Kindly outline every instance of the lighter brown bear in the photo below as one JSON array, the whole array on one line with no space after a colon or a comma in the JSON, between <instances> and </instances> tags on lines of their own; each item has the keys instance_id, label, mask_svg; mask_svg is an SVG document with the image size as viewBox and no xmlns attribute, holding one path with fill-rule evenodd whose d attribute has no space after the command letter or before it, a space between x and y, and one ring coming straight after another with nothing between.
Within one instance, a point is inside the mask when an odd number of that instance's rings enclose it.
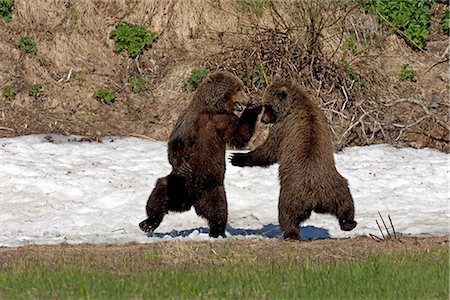
<instances>
[{"instance_id":1,"label":"lighter brown bear","mask_svg":"<svg viewBox=\"0 0 450 300\"><path fill-rule=\"evenodd\" d=\"M168 176L159 178L147 202L146 209L148 218L141 222L139 226L143 231L148 232L155 230L169 211L175 211L180 212L189 210L193 206L197 214L207 220L209 225L209 233L211 237L225 236L225 229L227 221L227 203L224 185L225 163L225 155L226 145L230 144L236 147L243 147L252 137L258 115L262 110L262 106L255 104L251 104L244 91L244 85L240 79L228 72L214 72L207 76L199 86L193 95L190 104L181 114L170 136L168 143L168 158L173 170ZM242 109L247 105L240 118L234 113Z\"/></svg>"},{"instance_id":2,"label":"lighter brown bear","mask_svg":"<svg viewBox=\"0 0 450 300\"><path fill-rule=\"evenodd\" d=\"M335 165L331 135L324 113L319 106L303 92L300 86L289 81L275 78L272 84L268 86L263 95L264 112L261 121L265 123L273 123L268 136L264 143L249 153L234 153L231 158L231 163L236 166L268 166L279 162L280 193L278 206L279 222L284 239L300 239L299 231L300 223L310 217L312 211L331 214L338 218L341 230L350 231L358 224L354 219L354 202L348 186L348 181L337 172Z\"/></svg>"}]
</instances>

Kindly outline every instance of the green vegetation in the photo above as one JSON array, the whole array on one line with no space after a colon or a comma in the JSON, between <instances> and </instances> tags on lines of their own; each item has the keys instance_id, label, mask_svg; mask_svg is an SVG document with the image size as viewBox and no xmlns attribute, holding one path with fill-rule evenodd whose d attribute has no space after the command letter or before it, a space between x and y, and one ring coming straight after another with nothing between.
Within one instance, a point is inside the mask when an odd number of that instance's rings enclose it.
<instances>
[{"instance_id":1,"label":"green vegetation","mask_svg":"<svg viewBox=\"0 0 450 300\"><path fill-rule=\"evenodd\" d=\"M352 54L355 54L357 51L357 42L356 38L354 34L350 34L346 36L343 43L344 49L348 51Z\"/></svg>"},{"instance_id":2,"label":"green vegetation","mask_svg":"<svg viewBox=\"0 0 450 300\"><path fill-rule=\"evenodd\" d=\"M409 42L421 49L425 47L427 38L429 33L429 28L431 23L430 0L398 0L394 1L390 0L370 0L368 1L360 1L367 12L377 15L386 23L400 30Z\"/></svg>"},{"instance_id":3,"label":"green vegetation","mask_svg":"<svg viewBox=\"0 0 450 300\"><path fill-rule=\"evenodd\" d=\"M97 90L96 90L93 96L99 101L102 103L110 105L110 104L114 103L116 99L116 95L113 91L108 88L101 88Z\"/></svg>"},{"instance_id":4,"label":"green vegetation","mask_svg":"<svg viewBox=\"0 0 450 300\"><path fill-rule=\"evenodd\" d=\"M29 86L28 91L29 96L35 97L35 98L40 96L41 95L42 85L38 83L34 83Z\"/></svg>"},{"instance_id":5,"label":"green vegetation","mask_svg":"<svg viewBox=\"0 0 450 300\"><path fill-rule=\"evenodd\" d=\"M7 22L11 21L12 17L12 9L14 2L14 0L0 0L0 17L1 15L6 22Z\"/></svg>"},{"instance_id":6,"label":"green vegetation","mask_svg":"<svg viewBox=\"0 0 450 300\"><path fill-rule=\"evenodd\" d=\"M265 69L264 65L260 64L256 64L251 67L246 69L243 76L242 75L241 79L245 84L249 81L251 81L253 85L267 85L267 82L268 84L270 78L267 77L265 73Z\"/></svg>"},{"instance_id":7,"label":"green vegetation","mask_svg":"<svg viewBox=\"0 0 450 300\"><path fill-rule=\"evenodd\" d=\"M447 8L444 13L441 19L441 24L444 30L444 31L448 32L450 28L450 8Z\"/></svg>"},{"instance_id":8,"label":"green vegetation","mask_svg":"<svg viewBox=\"0 0 450 300\"><path fill-rule=\"evenodd\" d=\"M265 8L273 2L273 0L237 0L239 1L235 1L235 5L237 5L238 10L244 13L249 14L256 15L254 16L260 17L262 16Z\"/></svg>"},{"instance_id":9,"label":"green vegetation","mask_svg":"<svg viewBox=\"0 0 450 300\"><path fill-rule=\"evenodd\" d=\"M150 251L142 253L136 261L134 256L130 256L124 264L119 267L105 257L86 260L78 265L70 261L70 257L61 257L61 262L57 265L48 265L41 257L32 262L26 257L20 258L0 270L0 299L174 299L448 299L448 249L444 246L433 250L421 253L402 253L353 259L332 260L321 262L314 260L296 261L294 255L279 260L268 258L262 261L238 260L239 254L227 263L200 266L193 264L184 264L169 266L157 265L159 257Z\"/></svg>"},{"instance_id":10,"label":"green vegetation","mask_svg":"<svg viewBox=\"0 0 450 300\"><path fill-rule=\"evenodd\" d=\"M115 51L119 52L122 50L127 50L130 57L135 58L142 53L143 49L150 47L156 38L158 33L148 31L145 27L138 25L131 24L123 21L116 25L115 29L110 33L110 38L114 40L115 44Z\"/></svg>"},{"instance_id":11,"label":"green vegetation","mask_svg":"<svg viewBox=\"0 0 450 300\"><path fill-rule=\"evenodd\" d=\"M38 50L36 43L33 37L31 36L21 36L19 42L19 49L25 52L26 53L36 53Z\"/></svg>"},{"instance_id":12,"label":"green vegetation","mask_svg":"<svg viewBox=\"0 0 450 300\"><path fill-rule=\"evenodd\" d=\"M410 70L409 64L403 64L402 66L402 70L400 71L399 78L401 81L408 80L413 80L416 75L417 72L415 70L411 69Z\"/></svg>"},{"instance_id":13,"label":"green vegetation","mask_svg":"<svg viewBox=\"0 0 450 300\"><path fill-rule=\"evenodd\" d=\"M210 70L204 69L193 69L190 75L186 80L184 84L184 89L188 91L195 91L202 81L204 77L208 75L209 71Z\"/></svg>"},{"instance_id":14,"label":"green vegetation","mask_svg":"<svg viewBox=\"0 0 450 300\"><path fill-rule=\"evenodd\" d=\"M347 71L347 76L346 80L350 82L350 83L353 82L357 84L357 87L362 88L366 87L368 83L366 79L362 78L359 74L357 74L355 70L351 68L348 68Z\"/></svg>"},{"instance_id":15,"label":"green vegetation","mask_svg":"<svg viewBox=\"0 0 450 300\"><path fill-rule=\"evenodd\" d=\"M48 58L45 56L40 56L38 59L40 66L45 67L43 66L48 66L49 62L48 63Z\"/></svg>"},{"instance_id":16,"label":"green vegetation","mask_svg":"<svg viewBox=\"0 0 450 300\"><path fill-rule=\"evenodd\" d=\"M14 87L9 86L5 86L2 90L2 94L5 98L10 99L14 99L16 95L16 91Z\"/></svg>"},{"instance_id":17,"label":"green vegetation","mask_svg":"<svg viewBox=\"0 0 450 300\"><path fill-rule=\"evenodd\" d=\"M149 79L147 75L135 74L131 75L128 78L129 83L132 85L132 89L134 93L138 93L143 91L147 89L148 87L148 85Z\"/></svg>"}]
</instances>

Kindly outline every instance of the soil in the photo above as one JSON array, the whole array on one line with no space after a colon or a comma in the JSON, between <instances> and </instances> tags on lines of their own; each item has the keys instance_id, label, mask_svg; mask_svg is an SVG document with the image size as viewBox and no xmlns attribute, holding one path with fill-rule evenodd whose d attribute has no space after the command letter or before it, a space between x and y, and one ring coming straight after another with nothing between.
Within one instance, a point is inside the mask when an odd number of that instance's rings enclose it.
<instances>
[{"instance_id":1,"label":"soil","mask_svg":"<svg viewBox=\"0 0 450 300\"><path fill-rule=\"evenodd\" d=\"M432 8L433 17L427 44L425 50L414 50L400 34L390 30L377 19L366 14L356 6L321 8L325 23L314 32L307 30L309 24L297 24L289 13L290 8L280 6L275 19L272 7L247 7L244 1L176 1L172 0L138 1L113 0L109 1L37 1L15 0L12 21L0 20L0 89L11 85L18 93L13 99L0 95L0 137L42 133L76 134L92 139L109 135L130 136L166 140L179 114L189 101L190 93L184 89L184 82L194 68L225 69L247 78L249 93L258 101L271 76L278 73L298 80L323 107L332 128L336 150L346 146L388 143L399 146L429 147L449 152L449 77L448 68L449 54L448 35L438 23L447 4L434 4ZM121 20L142 25L158 33L157 41L134 60L124 52L114 52L114 43L108 35ZM117 92L117 100L111 105L102 104L93 97L95 89L107 87ZM36 39L38 53L24 53L18 47L19 36L30 35ZM147 90L135 94L128 79L131 74L140 74L148 77ZM404 63L418 73L410 80L400 81L399 74ZM259 124L258 131L249 147L253 148L264 139L268 127ZM356 38L356 50L346 49L343 42L350 34ZM28 88L33 82L43 85L39 95L29 96ZM311 44L307 38L312 33L320 38L318 44ZM283 31L283 25L293 30Z\"/></svg>"}]
</instances>

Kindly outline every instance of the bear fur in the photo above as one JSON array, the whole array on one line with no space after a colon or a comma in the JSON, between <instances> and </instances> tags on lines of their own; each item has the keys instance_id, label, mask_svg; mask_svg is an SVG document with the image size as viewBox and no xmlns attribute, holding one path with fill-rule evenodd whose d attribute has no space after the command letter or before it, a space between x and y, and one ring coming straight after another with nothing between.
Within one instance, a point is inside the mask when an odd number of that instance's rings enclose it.
<instances>
[{"instance_id":1,"label":"bear fur","mask_svg":"<svg viewBox=\"0 0 450 300\"><path fill-rule=\"evenodd\" d=\"M348 186L348 181L337 172L335 165L331 135L324 113L319 106L303 92L300 86L289 81L275 78L273 83L266 88L263 97L264 112L261 121L265 123L274 123L270 129L269 134L264 143L249 153L234 153L231 158L231 163L236 166L268 166L279 162L280 191L278 207L280 228L285 239L300 239L299 232L300 223L310 217L312 211L331 214L338 218L341 230L350 231L358 224L354 221L354 202Z\"/></svg>"},{"instance_id":2,"label":"bear fur","mask_svg":"<svg viewBox=\"0 0 450 300\"><path fill-rule=\"evenodd\" d=\"M184 212L194 206L196 213L207 220L209 225L209 233L211 237L225 236L225 229L227 221L227 203L224 185L226 144L230 144L236 147L243 147L253 135L257 118L262 109L261 105L251 103L244 91L244 85L240 79L228 72L219 71L210 74L204 79L195 92L188 107L181 113L168 141L168 158L173 170L168 176L158 179L146 205L146 211L148 218L140 223L139 227L146 232L155 230L169 211ZM247 105L240 118L234 112L243 110Z\"/></svg>"}]
</instances>

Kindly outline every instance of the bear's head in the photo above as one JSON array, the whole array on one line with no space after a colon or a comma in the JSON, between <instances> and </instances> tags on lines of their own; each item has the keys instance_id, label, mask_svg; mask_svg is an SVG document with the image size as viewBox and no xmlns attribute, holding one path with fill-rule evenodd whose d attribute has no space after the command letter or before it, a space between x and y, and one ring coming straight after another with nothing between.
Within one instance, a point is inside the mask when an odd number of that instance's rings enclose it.
<instances>
[{"instance_id":1,"label":"bear's head","mask_svg":"<svg viewBox=\"0 0 450 300\"><path fill-rule=\"evenodd\" d=\"M260 122L267 123L274 123L279 122L284 119L289 112L292 104L292 99L289 92L293 83L289 80L283 79L277 76L275 76L272 82L266 89L264 93L262 102L264 107L264 112Z\"/></svg>"},{"instance_id":2,"label":"bear's head","mask_svg":"<svg viewBox=\"0 0 450 300\"><path fill-rule=\"evenodd\" d=\"M241 111L245 108L243 107L252 104L252 100L247 96L243 82L237 77L231 73L224 71L218 71L209 74L202 82L197 89L194 95L194 97L199 105L215 113L232 113L235 111Z\"/></svg>"}]
</instances>

